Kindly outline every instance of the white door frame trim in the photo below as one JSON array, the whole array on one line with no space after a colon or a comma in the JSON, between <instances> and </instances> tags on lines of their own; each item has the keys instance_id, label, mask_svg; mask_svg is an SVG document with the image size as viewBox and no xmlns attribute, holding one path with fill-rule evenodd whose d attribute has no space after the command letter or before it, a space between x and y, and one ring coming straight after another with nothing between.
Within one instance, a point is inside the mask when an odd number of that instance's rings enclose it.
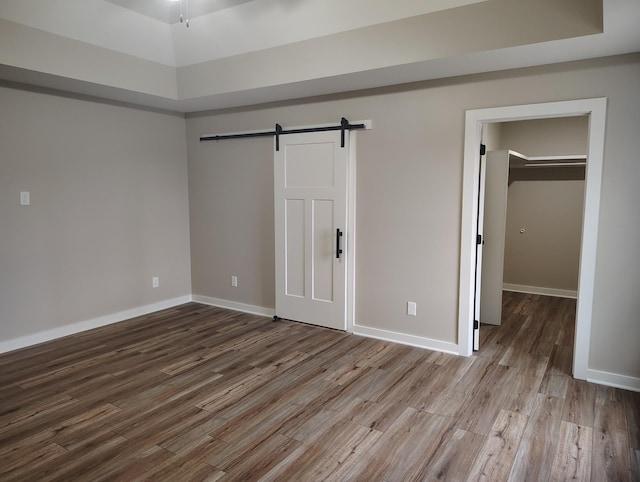
<instances>
[{"instance_id":1,"label":"white door frame trim","mask_svg":"<svg viewBox=\"0 0 640 482\"><path fill-rule=\"evenodd\" d=\"M588 158L585 181L585 198L580 261L573 368L573 377L587 380L591 329L599 212L603 163L606 116L606 98L595 98L556 102L480 109L466 111L463 177L459 301L458 330L458 354L466 356L472 355L474 279L477 207L478 197L479 149L483 124L521 120L589 115Z\"/></svg>"},{"instance_id":2,"label":"white door frame trim","mask_svg":"<svg viewBox=\"0 0 640 482\"><path fill-rule=\"evenodd\" d=\"M356 229L356 164L357 160L356 143L357 135L356 131L348 131L349 139L349 150L347 176L347 223L345 235L346 267L347 272L346 287L346 331L353 334L355 319L355 259L356 255L355 251ZM370 129L371 121L366 121Z\"/></svg>"}]
</instances>

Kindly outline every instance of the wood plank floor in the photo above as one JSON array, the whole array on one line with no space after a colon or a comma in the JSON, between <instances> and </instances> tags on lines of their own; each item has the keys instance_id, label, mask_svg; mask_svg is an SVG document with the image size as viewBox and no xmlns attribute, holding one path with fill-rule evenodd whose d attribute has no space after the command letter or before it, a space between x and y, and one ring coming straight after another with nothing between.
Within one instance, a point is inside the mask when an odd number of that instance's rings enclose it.
<instances>
[{"instance_id":1,"label":"wood plank floor","mask_svg":"<svg viewBox=\"0 0 640 482\"><path fill-rule=\"evenodd\" d=\"M326 480L386 481L438 480L537 481L628 481L640 479L640 394L574 380L570 376L574 330L575 301L506 292L503 300L505 317L502 327L482 326L482 350L467 359L286 321L274 321L193 303L0 356L0 481L164 481L229 480L307 481Z\"/></svg>"}]
</instances>

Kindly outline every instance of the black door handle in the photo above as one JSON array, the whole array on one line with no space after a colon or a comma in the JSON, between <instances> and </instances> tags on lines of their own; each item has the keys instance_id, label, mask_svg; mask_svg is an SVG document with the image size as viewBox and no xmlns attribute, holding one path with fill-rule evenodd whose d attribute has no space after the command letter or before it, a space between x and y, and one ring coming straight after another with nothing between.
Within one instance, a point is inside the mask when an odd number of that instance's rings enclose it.
<instances>
[{"instance_id":1,"label":"black door handle","mask_svg":"<svg viewBox=\"0 0 640 482\"><path fill-rule=\"evenodd\" d=\"M340 240L343 235L339 228L337 228L336 233L336 258L339 260L343 251L340 247Z\"/></svg>"}]
</instances>

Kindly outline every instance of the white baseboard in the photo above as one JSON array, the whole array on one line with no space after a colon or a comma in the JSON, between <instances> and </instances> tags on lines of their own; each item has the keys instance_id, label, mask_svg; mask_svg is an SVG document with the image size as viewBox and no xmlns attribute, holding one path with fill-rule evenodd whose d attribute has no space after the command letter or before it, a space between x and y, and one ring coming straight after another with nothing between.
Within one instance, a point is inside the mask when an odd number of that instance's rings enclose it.
<instances>
[{"instance_id":1,"label":"white baseboard","mask_svg":"<svg viewBox=\"0 0 640 482\"><path fill-rule=\"evenodd\" d=\"M600 371L592 369L587 369L587 381L616 388L624 389L637 392L640 392L640 378L633 377L607 372Z\"/></svg>"},{"instance_id":2,"label":"white baseboard","mask_svg":"<svg viewBox=\"0 0 640 482\"><path fill-rule=\"evenodd\" d=\"M56 328L17 338L2 342L0 342L0 353L3 353L34 345L81 332L108 325L176 306L192 301L190 294L184 296L170 299L103 316L96 318L66 325Z\"/></svg>"},{"instance_id":3,"label":"white baseboard","mask_svg":"<svg viewBox=\"0 0 640 482\"><path fill-rule=\"evenodd\" d=\"M353 330L353 334L422 348L458 355L458 348L456 344L386 330L355 325ZM222 299L198 295L192 295L192 301L223 308L264 316L271 317L276 314L275 309L246 304Z\"/></svg>"},{"instance_id":4,"label":"white baseboard","mask_svg":"<svg viewBox=\"0 0 640 482\"><path fill-rule=\"evenodd\" d=\"M358 325L354 325L353 333L357 335L403 344L451 354L458 355L459 353L457 344L417 336L375 328L367 327Z\"/></svg>"},{"instance_id":5,"label":"white baseboard","mask_svg":"<svg viewBox=\"0 0 640 482\"><path fill-rule=\"evenodd\" d=\"M504 283L503 286L503 290L507 291L531 294L550 296L568 298L577 299L577 291L540 287L530 286Z\"/></svg>"},{"instance_id":6,"label":"white baseboard","mask_svg":"<svg viewBox=\"0 0 640 482\"><path fill-rule=\"evenodd\" d=\"M262 307L248 304L200 295L192 295L192 301L204 304L233 310L262 316L273 317L275 314L275 309Z\"/></svg>"}]
</instances>

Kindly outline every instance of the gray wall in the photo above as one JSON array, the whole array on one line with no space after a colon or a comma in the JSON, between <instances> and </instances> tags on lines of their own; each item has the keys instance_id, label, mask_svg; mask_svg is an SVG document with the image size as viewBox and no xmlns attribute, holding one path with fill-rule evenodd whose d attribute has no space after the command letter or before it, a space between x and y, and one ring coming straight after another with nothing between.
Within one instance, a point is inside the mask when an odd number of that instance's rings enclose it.
<instances>
[{"instance_id":1,"label":"gray wall","mask_svg":"<svg viewBox=\"0 0 640 482\"><path fill-rule=\"evenodd\" d=\"M280 122L285 126L334 122L344 115L350 119L373 119L374 130L358 133L357 200L356 323L451 342L457 340L457 320L464 115L466 109L604 96L609 98L589 368L640 378L640 353L637 349L640 274L638 206L640 98L636 84L640 74L640 55L634 55L436 81L307 101L191 116L187 121L190 214L187 210L187 189L184 120L178 117L0 87L0 247L0 339L5 340L179 296L192 293L273 308L273 214L272 141L267 139L199 144L200 134L265 128ZM31 190L32 206L18 206L18 192ZM418 317L405 316L406 300L418 302ZM189 229L191 229L192 290L189 284ZM161 287L153 291L150 281L151 275L161 276ZM239 275L239 288L229 288L229 274Z\"/></svg>"},{"instance_id":2,"label":"gray wall","mask_svg":"<svg viewBox=\"0 0 640 482\"><path fill-rule=\"evenodd\" d=\"M584 181L564 181L517 181L509 186L505 235L504 268L504 283L530 287L577 291L578 284L579 261L584 201Z\"/></svg>"},{"instance_id":3,"label":"gray wall","mask_svg":"<svg viewBox=\"0 0 640 482\"><path fill-rule=\"evenodd\" d=\"M498 143L501 149L511 149L531 157L544 156L561 156L581 154L586 154L587 149L589 116L581 116L577 117L568 117L549 119L540 119L499 123L500 136Z\"/></svg>"},{"instance_id":4,"label":"gray wall","mask_svg":"<svg viewBox=\"0 0 640 482\"><path fill-rule=\"evenodd\" d=\"M604 96L609 97L593 321L590 368L638 377L640 373L640 355L634 341L640 338L638 288L640 284L640 257L635 255L640 241L640 229L634 207L640 205L640 193L634 180L640 179L640 140L636 133L640 120L640 100L636 82L640 75L640 55L635 55L430 82L324 99L191 116L187 123L189 157L193 283L193 293L273 308L273 286L271 140L257 140L198 143L201 134L265 128L279 122L284 126L334 122L344 115L350 119L373 119L374 130L358 133L357 194L356 324L456 343L464 121L466 109ZM255 274L233 291L227 287L230 270ZM406 300L417 301L418 317L405 316ZM226 268L217 270L211 259L225 259ZM248 167L240 170L234 161ZM226 185L220 192L212 187Z\"/></svg>"},{"instance_id":5,"label":"gray wall","mask_svg":"<svg viewBox=\"0 0 640 482\"><path fill-rule=\"evenodd\" d=\"M261 307L274 307L275 299L273 167L273 141L269 138L260 138L243 141L224 141L199 144L197 139L200 135L192 130L189 134L189 139L197 142L189 142L189 180L191 227L191 251L198 254L192 259L192 274L193 294L207 296L244 303ZM220 130L241 130L241 124L221 122ZM238 276L238 288L232 288L229 280L232 275Z\"/></svg>"},{"instance_id":6,"label":"gray wall","mask_svg":"<svg viewBox=\"0 0 640 482\"><path fill-rule=\"evenodd\" d=\"M190 269L185 121L180 117L8 88L0 87L0 315L0 342L58 328L177 297L190 294ZM30 191L31 206L19 206L19 191ZM151 276L160 276L160 288L151 289Z\"/></svg>"}]
</instances>

